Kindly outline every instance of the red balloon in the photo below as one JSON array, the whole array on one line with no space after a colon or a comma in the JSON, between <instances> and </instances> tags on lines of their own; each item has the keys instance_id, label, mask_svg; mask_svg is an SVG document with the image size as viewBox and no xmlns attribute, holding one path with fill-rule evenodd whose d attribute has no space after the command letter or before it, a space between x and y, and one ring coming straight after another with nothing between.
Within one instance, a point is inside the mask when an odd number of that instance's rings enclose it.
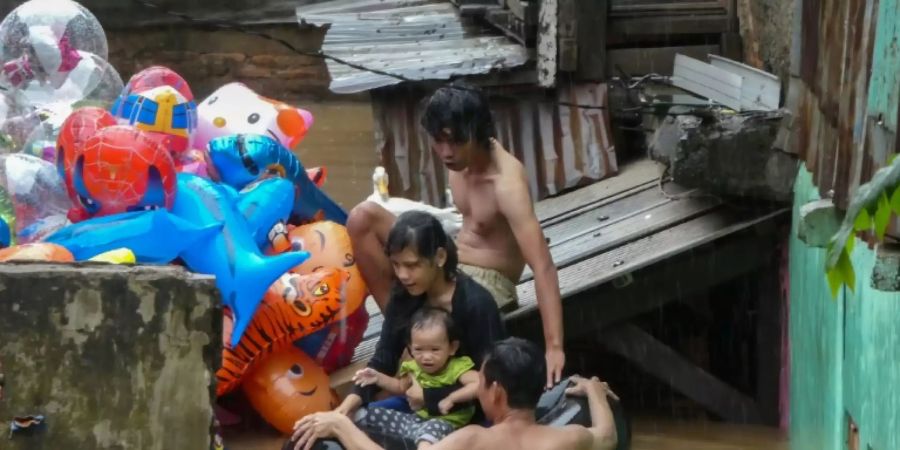
<instances>
[{"instance_id":1,"label":"red balloon","mask_svg":"<svg viewBox=\"0 0 900 450\"><path fill-rule=\"evenodd\" d=\"M95 107L82 107L72 112L66 119L61 126L57 142L56 162L58 172L65 185L68 196L74 202L78 201L72 185L72 171L76 157L80 154L83 144L98 131L103 128L116 125L116 120L106 109Z\"/></svg>"},{"instance_id":2,"label":"red balloon","mask_svg":"<svg viewBox=\"0 0 900 450\"><path fill-rule=\"evenodd\" d=\"M76 159L73 172L73 185L77 198L76 206L84 212L86 217L95 217L132 211L171 208L174 201L176 178L173 160L168 151L143 132L131 126L118 125L101 129L85 143L81 153Z\"/></svg>"},{"instance_id":3,"label":"red balloon","mask_svg":"<svg viewBox=\"0 0 900 450\"><path fill-rule=\"evenodd\" d=\"M133 75L129 81L126 90L135 93L140 93L145 91L163 86L168 86L173 88L189 101L194 99L193 94L186 80L173 70L163 66L151 66Z\"/></svg>"}]
</instances>

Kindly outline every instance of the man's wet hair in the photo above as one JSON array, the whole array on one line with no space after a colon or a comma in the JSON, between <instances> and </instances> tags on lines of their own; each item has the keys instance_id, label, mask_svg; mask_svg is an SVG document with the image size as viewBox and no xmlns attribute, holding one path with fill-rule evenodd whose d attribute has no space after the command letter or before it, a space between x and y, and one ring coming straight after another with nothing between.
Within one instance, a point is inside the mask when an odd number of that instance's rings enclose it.
<instances>
[{"instance_id":1,"label":"man's wet hair","mask_svg":"<svg viewBox=\"0 0 900 450\"><path fill-rule=\"evenodd\" d=\"M491 150L490 139L495 136L494 122L487 98L483 91L463 81L456 81L447 86L441 87L428 99L421 121L423 127L434 139L444 139L444 128L450 129L450 136L446 137L452 143L461 145L473 141L486 150Z\"/></svg>"},{"instance_id":2,"label":"man's wet hair","mask_svg":"<svg viewBox=\"0 0 900 450\"><path fill-rule=\"evenodd\" d=\"M488 384L496 382L506 390L509 407L515 409L534 409L542 394L546 380L546 364L543 353L535 344L521 338L511 337L495 343L485 356L483 366L484 379Z\"/></svg>"},{"instance_id":3,"label":"man's wet hair","mask_svg":"<svg viewBox=\"0 0 900 450\"><path fill-rule=\"evenodd\" d=\"M408 340L411 344L412 338L412 332L415 330L428 328L432 326L439 326L445 329L450 343L459 340L459 333L454 321L450 312L445 309L431 306L423 306L414 313L410 321L409 334Z\"/></svg>"}]
</instances>

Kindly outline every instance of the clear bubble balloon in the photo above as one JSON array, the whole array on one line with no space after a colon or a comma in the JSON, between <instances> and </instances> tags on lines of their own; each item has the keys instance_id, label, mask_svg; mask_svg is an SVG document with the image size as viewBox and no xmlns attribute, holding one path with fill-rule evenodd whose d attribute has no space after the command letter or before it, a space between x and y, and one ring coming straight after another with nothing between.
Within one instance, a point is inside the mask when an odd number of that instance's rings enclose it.
<instances>
[{"instance_id":1,"label":"clear bubble balloon","mask_svg":"<svg viewBox=\"0 0 900 450\"><path fill-rule=\"evenodd\" d=\"M22 4L8 14L0 24L0 42L2 49L0 56L5 64L17 60L31 72L46 76L54 72L71 70L77 63L78 52L85 52L99 56L103 60L108 60L108 46L105 32L96 17L88 10L78 3L70 0L31 0Z\"/></svg>"},{"instance_id":2,"label":"clear bubble balloon","mask_svg":"<svg viewBox=\"0 0 900 450\"><path fill-rule=\"evenodd\" d=\"M0 116L0 153L13 153L21 151L25 143L43 120L40 114L33 108L15 106L6 110L6 116Z\"/></svg>"},{"instance_id":3,"label":"clear bubble balloon","mask_svg":"<svg viewBox=\"0 0 900 450\"><path fill-rule=\"evenodd\" d=\"M107 63L108 51L105 33L96 18L86 9L79 4L68 0L31 0L21 5L10 13L0 24L0 64L0 87L21 90L29 101L37 107L51 103L70 104L84 99L113 100L123 87L120 75Z\"/></svg>"},{"instance_id":4,"label":"clear bubble balloon","mask_svg":"<svg viewBox=\"0 0 900 450\"><path fill-rule=\"evenodd\" d=\"M61 123L57 124L58 120L54 116L53 120L45 120L39 123L32 131L21 147L20 152L26 154L40 158L49 162L54 162L56 153L56 141L60 131Z\"/></svg>"},{"instance_id":5,"label":"clear bubble balloon","mask_svg":"<svg viewBox=\"0 0 900 450\"><path fill-rule=\"evenodd\" d=\"M16 243L21 244L38 241L48 236L68 223L66 216L70 203L59 175L54 164L29 155L21 154L0 155L0 195L0 213L0 217L10 214L10 206L14 217L14 231Z\"/></svg>"},{"instance_id":6,"label":"clear bubble balloon","mask_svg":"<svg viewBox=\"0 0 900 450\"><path fill-rule=\"evenodd\" d=\"M75 108L82 106L97 106L109 108L123 89L123 83L119 74L108 62L93 54L83 54L84 57L73 70L64 74L60 74L61 78L52 82L41 83L34 80L18 88L27 102L37 108L51 110L52 114L66 116Z\"/></svg>"}]
</instances>

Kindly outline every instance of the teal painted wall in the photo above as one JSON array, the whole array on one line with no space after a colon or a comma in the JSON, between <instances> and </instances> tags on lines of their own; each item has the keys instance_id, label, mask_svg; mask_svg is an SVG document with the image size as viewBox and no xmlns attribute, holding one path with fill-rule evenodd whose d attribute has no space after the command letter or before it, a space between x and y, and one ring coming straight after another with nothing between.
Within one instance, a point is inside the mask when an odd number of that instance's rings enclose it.
<instances>
[{"instance_id":1,"label":"teal painted wall","mask_svg":"<svg viewBox=\"0 0 900 450\"><path fill-rule=\"evenodd\" d=\"M798 450L835 450L847 448L847 413L859 426L859 450L900 450L900 293L885 293L870 288L870 278L874 262L874 253L862 242L857 240L852 257L857 276L855 291L845 289L835 300L830 295L824 271L825 250L808 247L796 237L799 206L818 198L818 192L812 181L812 175L802 166L796 181L790 252L791 421L790 430L791 448Z\"/></svg>"}]
</instances>

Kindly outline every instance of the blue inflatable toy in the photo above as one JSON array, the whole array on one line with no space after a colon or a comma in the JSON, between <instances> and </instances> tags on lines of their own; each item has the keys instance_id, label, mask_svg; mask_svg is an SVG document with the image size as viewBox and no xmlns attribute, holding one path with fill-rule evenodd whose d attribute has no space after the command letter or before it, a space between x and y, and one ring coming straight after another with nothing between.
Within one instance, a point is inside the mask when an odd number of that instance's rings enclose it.
<instances>
[{"instance_id":1,"label":"blue inflatable toy","mask_svg":"<svg viewBox=\"0 0 900 450\"><path fill-rule=\"evenodd\" d=\"M329 220L345 226L347 219L347 213L312 182L302 164L296 156L277 141L267 136L252 134L237 134L218 137L210 140L208 146L210 158L223 182L239 189L267 174L273 174L288 179L294 184L296 191L292 221L309 222L321 220Z\"/></svg>"},{"instance_id":2,"label":"blue inflatable toy","mask_svg":"<svg viewBox=\"0 0 900 450\"><path fill-rule=\"evenodd\" d=\"M47 237L45 241L63 246L72 253L76 261L86 260L101 253L124 247L130 249L139 263L166 264L176 259L181 252L203 241L208 241L222 229L222 222L211 222L201 225L195 225L182 219L163 209L157 210L128 212L93 218L64 227Z\"/></svg>"},{"instance_id":3,"label":"blue inflatable toy","mask_svg":"<svg viewBox=\"0 0 900 450\"><path fill-rule=\"evenodd\" d=\"M276 279L291 268L304 262L311 255L307 252L291 252L269 257L263 255L253 239L248 223L233 202L234 197L226 188L204 178L189 173L178 173L177 178L177 193L172 213L199 227L220 222L224 223L222 231L212 238L197 243L181 253L181 258L192 271L215 276L224 304L232 310L234 317L234 326L230 344L236 347L250 322L265 292Z\"/></svg>"},{"instance_id":4,"label":"blue inflatable toy","mask_svg":"<svg viewBox=\"0 0 900 450\"><path fill-rule=\"evenodd\" d=\"M11 242L11 231L9 226L3 218L0 218L0 248L5 248L10 246Z\"/></svg>"},{"instance_id":5,"label":"blue inflatable toy","mask_svg":"<svg viewBox=\"0 0 900 450\"><path fill-rule=\"evenodd\" d=\"M278 222L286 222L289 218L294 201L294 185L289 181L282 178L270 178L249 184L240 192L236 205L247 221L255 241L260 249L264 249L268 246L269 238L268 234Z\"/></svg>"}]
</instances>

